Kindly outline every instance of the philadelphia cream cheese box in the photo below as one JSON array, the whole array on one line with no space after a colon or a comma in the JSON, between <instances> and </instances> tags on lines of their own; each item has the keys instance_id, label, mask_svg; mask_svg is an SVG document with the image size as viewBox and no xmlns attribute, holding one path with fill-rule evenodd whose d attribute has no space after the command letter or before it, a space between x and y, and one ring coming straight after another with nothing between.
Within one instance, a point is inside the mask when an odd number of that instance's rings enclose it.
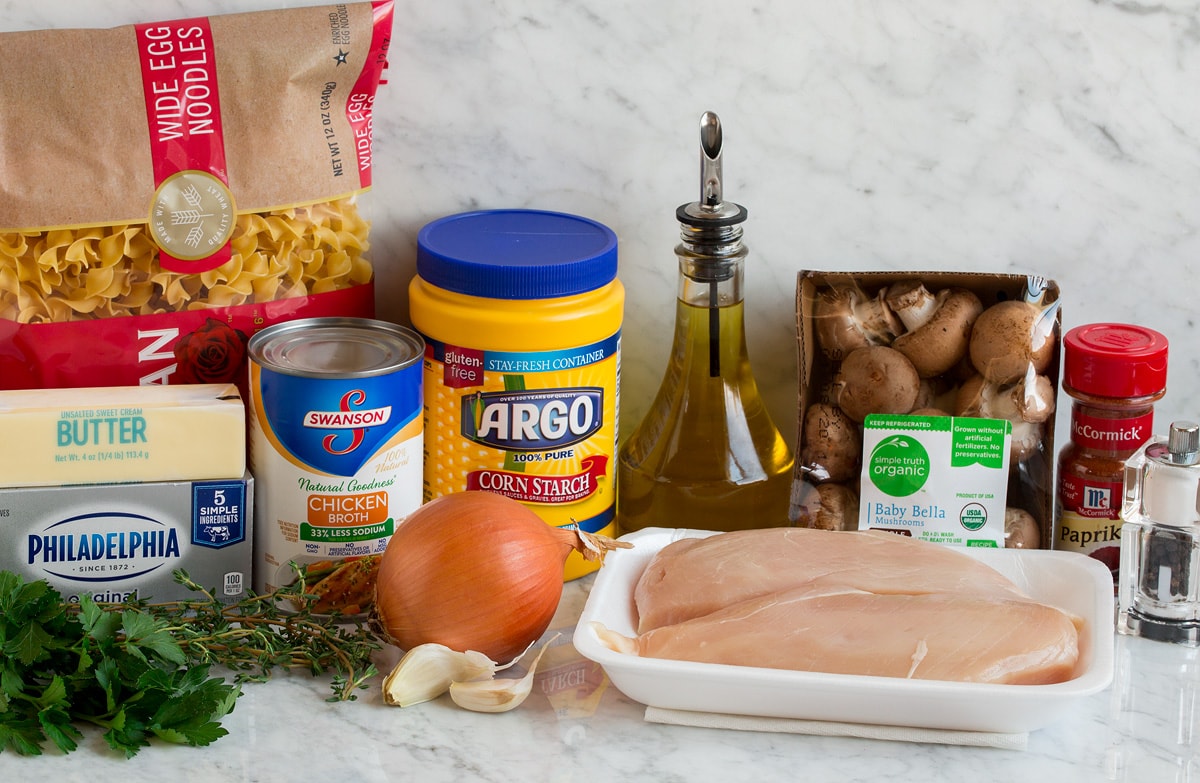
<instances>
[{"instance_id":1,"label":"philadelphia cream cheese box","mask_svg":"<svg viewBox=\"0 0 1200 783\"><path fill-rule=\"evenodd\" d=\"M214 591L214 597L227 604L244 598L249 588L252 558L253 480L248 472L239 479L83 485L0 489L0 567L31 579L45 579L71 603L87 592L100 602L148 599L159 601L200 598L199 594L175 582L173 571L182 568L200 585Z\"/></svg>"}]
</instances>

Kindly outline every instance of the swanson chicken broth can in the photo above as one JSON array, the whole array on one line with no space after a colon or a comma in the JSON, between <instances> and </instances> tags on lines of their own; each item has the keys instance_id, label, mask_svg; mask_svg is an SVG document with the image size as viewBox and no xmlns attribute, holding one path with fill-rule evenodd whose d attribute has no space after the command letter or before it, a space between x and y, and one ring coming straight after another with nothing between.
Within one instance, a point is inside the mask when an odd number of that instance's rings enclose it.
<instances>
[{"instance_id":1,"label":"swanson chicken broth can","mask_svg":"<svg viewBox=\"0 0 1200 783\"><path fill-rule=\"evenodd\" d=\"M424 499L466 490L488 490L517 500L555 527L573 526L602 535L615 535L615 453L618 424L618 389L624 289L617 275L617 237L607 226L580 216L535 210L491 210L453 215L427 224L418 235L417 274L409 285L412 324L425 340L425 432ZM575 579L599 567L572 552L564 566L564 579Z\"/></svg>"},{"instance_id":2,"label":"swanson chicken broth can","mask_svg":"<svg viewBox=\"0 0 1200 783\"><path fill-rule=\"evenodd\" d=\"M281 323L258 332L250 341L250 464L258 489L255 511L254 588L263 594L295 581L293 562L306 567L307 591L317 596L313 612L358 615L369 612L379 560L395 529L422 501L422 337L402 327L368 318L310 318Z\"/></svg>"}]
</instances>

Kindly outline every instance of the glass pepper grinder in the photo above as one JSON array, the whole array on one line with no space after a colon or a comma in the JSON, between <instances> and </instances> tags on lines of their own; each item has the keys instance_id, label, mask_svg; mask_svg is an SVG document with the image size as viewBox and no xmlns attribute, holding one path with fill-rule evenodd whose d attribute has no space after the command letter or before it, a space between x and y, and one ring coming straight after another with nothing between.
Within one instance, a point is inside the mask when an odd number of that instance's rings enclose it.
<instances>
[{"instance_id":1,"label":"glass pepper grinder","mask_svg":"<svg viewBox=\"0 0 1200 783\"><path fill-rule=\"evenodd\" d=\"M688 528L722 531L787 525L793 461L791 451L763 403L751 368L744 332L743 272L747 251L741 240L748 212L743 206L723 200L722 131L718 116L707 111L700 120L701 198L676 210L682 241L675 249L679 270L673 343L664 377L648 412L618 452L617 521L623 533L649 527Z\"/></svg>"},{"instance_id":2,"label":"glass pepper grinder","mask_svg":"<svg viewBox=\"0 0 1200 783\"><path fill-rule=\"evenodd\" d=\"M1168 435L1153 438L1126 461L1125 474L1117 625L1118 632L1195 647L1200 645L1200 425L1189 421L1172 422Z\"/></svg>"}]
</instances>

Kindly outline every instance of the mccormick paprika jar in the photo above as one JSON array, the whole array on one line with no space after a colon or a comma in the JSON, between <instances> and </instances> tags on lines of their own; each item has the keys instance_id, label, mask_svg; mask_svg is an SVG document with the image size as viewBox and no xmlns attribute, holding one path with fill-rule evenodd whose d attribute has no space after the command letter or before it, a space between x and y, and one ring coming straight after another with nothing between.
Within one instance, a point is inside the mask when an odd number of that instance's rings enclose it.
<instances>
[{"instance_id":1,"label":"mccormick paprika jar","mask_svg":"<svg viewBox=\"0 0 1200 783\"><path fill-rule=\"evenodd\" d=\"M1064 361L1062 387L1073 400L1069 442L1059 454L1053 548L1090 555L1105 563L1117 579L1120 556L1120 536L1124 470L1124 461L1153 436L1153 405L1165 394L1168 350L1167 338L1152 329L1133 325L1103 323L1075 327L1063 337Z\"/></svg>"},{"instance_id":2,"label":"mccormick paprika jar","mask_svg":"<svg viewBox=\"0 0 1200 783\"><path fill-rule=\"evenodd\" d=\"M615 536L615 453L618 430L618 387L624 290L617 276L617 237L598 222L569 214L529 210L493 210L454 215L427 224L418 234L417 274L409 286L411 321L424 340L424 501L463 490L487 490L519 500L549 524L561 527L575 524L589 532ZM598 568L574 552L568 557L563 578L572 580Z\"/></svg>"}]
</instances>

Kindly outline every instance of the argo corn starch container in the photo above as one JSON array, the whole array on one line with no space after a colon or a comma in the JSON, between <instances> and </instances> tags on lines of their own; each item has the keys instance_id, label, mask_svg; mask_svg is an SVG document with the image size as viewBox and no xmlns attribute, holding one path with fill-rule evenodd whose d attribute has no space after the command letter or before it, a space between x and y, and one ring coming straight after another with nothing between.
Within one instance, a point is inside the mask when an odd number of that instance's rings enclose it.
<instances>
[{"instance_id":1,"label":"argo corn starch container","mask_svg":"<svg viewBox=\"0 0 1200 783\"><path fill-rule=\"evenodd\" d=\"M606 535L615 535L615 451L618 432L620 344L625 289L617 278L617 237L599 222L568 214L533 210L494 210L457 214L427 224L418 234L417 274L409 285L411 322L424 339L424 501L464 489L492 491L519 500L552 526L571 526ZM563 571L565 580L580 577L598 567L572 552Z\"/></svg>"}]
</instances>

